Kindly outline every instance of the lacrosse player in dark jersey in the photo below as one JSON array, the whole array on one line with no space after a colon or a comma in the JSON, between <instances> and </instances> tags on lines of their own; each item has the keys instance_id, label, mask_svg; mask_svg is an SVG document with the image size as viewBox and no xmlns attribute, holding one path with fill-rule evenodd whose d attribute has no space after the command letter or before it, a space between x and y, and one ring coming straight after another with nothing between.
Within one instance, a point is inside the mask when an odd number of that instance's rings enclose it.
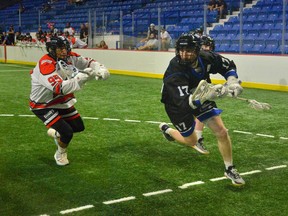
<instances>
[{"instance_id":1,"label":"lacrosse player in dark jersey","mask_svg":"<svg viewBox=\"0 0 288 216\"><path fill-rule=\"evenodd\" d=\"M214 100L220 97L224 97L228 93L235 97L239 95L243 89L240 84L236 70L236 66L234 62L216 53L200 50L200 40L191 34L182 34L176 42L176 56L171 60L163 78L162 95L161 101L164 105L167 114L176 129L171 128L167 123L161 123L159 127L165 138L170 141L176 140L178 142L190 146L202 154L207 154L209 153L202 144L197 142L197 137L195 131L195 117L212 130L218 142L218 146L225 165L225 170L224 174L227 178L231 179L233 184L242 186L245 182L240 175L233 164L232 153L232 146L228 131L225 127L220 115L222 110L218 109ZM224 85L213 85L208 83L209 75L217 73L221 74L228 82Z\"/></svg>"},{"instance_id":2,"label":"lacrosse player in dark jersey","mask_svg":"<svg viewBox=\"0 0 288 216\"><path fill-rule=\"evenodd\" d=\"M215 47L215 42L213 38L207 35L202 35L200 38L200 42L201 48L199 49L206 51L213 51L214 53ZM196 117L195 122L195 131L197 136L198 142L199 143L202 145L204 145L204 139L203 135L204 123L200 122ZM207 78L207 82L211 83L210 77L208 80ZM194 34L196 37L200 37L198 35L196 36L194 32Z\"/></svg>"}]
</instances>

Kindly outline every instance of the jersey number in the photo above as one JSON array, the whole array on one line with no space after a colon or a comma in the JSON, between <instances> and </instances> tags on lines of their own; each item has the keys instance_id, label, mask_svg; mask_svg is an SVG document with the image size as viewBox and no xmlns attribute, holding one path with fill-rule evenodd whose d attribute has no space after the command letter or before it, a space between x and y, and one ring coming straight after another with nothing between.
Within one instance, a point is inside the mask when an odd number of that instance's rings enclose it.
<instances>
[{"instance_id":1,"label":"jersey number","mask_svg":"<svg viewBox=\"0 0 288 216\"><path fill-rule=\"evenodd\" d=\"M222 58L222 62L223 62L222 66L227 69L229 68L230 63L228 59L223 57Z\"/></svg>"},{"instance_id":2,"label":"jersey number","mask_svg":"<svg viewBox=\"0 0 288 216\"><path fill-rule=\"evenodd\" d=\"M54 75L48 78L48 82L53 86L57 85L55 84L63 81L62 80L57 74L55 75Z\"/></svg>"},{"instance_id":3,"label":"jersey number","mask_svg":"<svg viewBox=\"0 0 288 216\"><path fill-rule=\"evenodd\" d=\"M188 90L188 86L180 86L176 87L178 88L180 95L180 96L184 96L186 93L186 95L189 94Z\"/></svg>"},{"instance_id":4,"label":"jersey number","mask_svg":"<svg viewBox=\"0 0 288 216\"><path fill-rule=\"evenodd\" d=\"M184 122L181 122L183 123L180 123L177 125L174 126L179 130L177 131L183 131L187 130L187 128Z\"/></svg>"}]
</instances>

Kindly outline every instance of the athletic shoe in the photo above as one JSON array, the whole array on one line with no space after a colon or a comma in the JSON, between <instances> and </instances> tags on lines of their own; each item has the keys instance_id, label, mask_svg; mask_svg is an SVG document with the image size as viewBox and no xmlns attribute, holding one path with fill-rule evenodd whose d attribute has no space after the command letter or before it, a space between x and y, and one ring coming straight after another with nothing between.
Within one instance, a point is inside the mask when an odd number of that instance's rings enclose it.
<instances>
[{"instance_id":1,"label":"athletic shoe","mask_svg":"<svg viewBox=\"0 0 288 216\"><path fill-rule=\"evenodd\" d=\"M68 165L69 163L69 161L67 157L67 153L66 151L62 153L57 150L54 156L55 160L57 164L57 165L62 166Z\"/></svg>"},{"instance_id":2,"label":"athletic shoe","mask_svg":"<svg viewBox=\"0 0 288 216\"><path fill-rule=\"evenodd\" d=\"M169 129L170 128L168 124L166 123L162 123L159 125L159 129L161 130L164 137L166 139L169 141L174 141L175 139L166 132L168 128Z\"/></svg>"},{"instance_id":3,"label":"athletic shoe","mask_svg":"<svg viewBox=\"0 0 288 216\"><path fill-rule=\"evenodd\" d=\"M199 138L201 139L198 139L197 143L193 146L192 146L194 149L202 154L209 154L209 151L207 150L206 149L204 146L203 142L204 138Z\"/></svg>"},{"instance_id":4,"label":"athletic shoe","mask_svg":"<svg viewBox=\"0 0 288 216\"><path fill-rule=\"evenodd\" d=\"M226 171L225 169L224 175L229 179L232 181L233 185L240 186L245 184L245 182L240 175L237 170L236 168L235 170L235 166L230 166Z\"/></svg>"}]
</instances>

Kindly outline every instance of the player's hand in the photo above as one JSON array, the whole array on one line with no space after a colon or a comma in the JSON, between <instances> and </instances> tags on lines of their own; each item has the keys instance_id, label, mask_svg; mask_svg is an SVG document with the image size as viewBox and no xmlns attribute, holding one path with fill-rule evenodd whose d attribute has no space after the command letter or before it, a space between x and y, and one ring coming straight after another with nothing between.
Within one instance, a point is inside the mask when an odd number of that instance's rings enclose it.
<instances>
[{"instance_id":1,"label":"player's hand","mask_svg":"<svg viewBox=\"0 0 288 216\"><path fill-rule=\"evenodd\" d=\"M242 93L243 89L241 85L240 86L241 82L241 81L236 78L237 77L231 76L227 78L227 83L224 85L227 85L228 90L229 94L230 94L234 97L236 97Z\"/></svg>"},{"instance_id":2,"label":"player's hand","mask_svg":"<svg viewBox=\"0 0 288 216\"><path fill-rule=\"evenodd\" d=\"M90 78L88 74L84 73L79 73L72 79L76 79L76 80L78 83L80 87L81 89L82 87L89 79Z\"/></svg>"},{"instance_id":3,"label":"player's hand","mask_svg":"<svg viewBox=\"0 0 288 216\"><path fill-rule=\"evenodd\" d=\"M230 94L234 97L236 97L242 93L243 89L243 87L238 83L235 83L228 85L228 90Z\"/></svg>"},{"instance_id":4,"label":"player's hand","mask_svg":"<svg viewBox=\"0 0 288 216\"><path fill-rule=\"evenodd\" d=\"M221 84L216 84L218 85L214 85L213 87L215 91L216 95L216 97L212 98L211 99L211 100L214 99L225 97L229 92L227 88L225 88L227 87Z\"/></svg>"},{"instance_id":5,"label":"player's hand","mask_svg":"<svg viewBox=\"0 0 288 216\"><path fill-rule=\"evenodd\" d=\"M88 75L89 77L89 79L93 79L96 75L96 71L91 68L87 68L83 70L83 73Z\"/></svg>"},{"instance_id":6,"label":"player's hand","mask_svg":"<svg viewBox=\"0 0 288 216\"><path fill-rule=\"evenodd\" d=\"M103 65L102 64L97 72L96 70L96 74L95 79L98 80L105 80L109 78L110 77L110 73L107 68Z\"/></svg>"},{"instance_id":7,"label":"player's hand","mask_svg":"<svg viewBox=\"0 0 288 216\"><path fill-rule=\"evenodd\" d=\"M98 80L105 80L109 78L110 74L108 70L104 65L99 63L100 62L94 62L91 64L91 68L95 71L95 79Z\"/></svg>"}]
</instances>

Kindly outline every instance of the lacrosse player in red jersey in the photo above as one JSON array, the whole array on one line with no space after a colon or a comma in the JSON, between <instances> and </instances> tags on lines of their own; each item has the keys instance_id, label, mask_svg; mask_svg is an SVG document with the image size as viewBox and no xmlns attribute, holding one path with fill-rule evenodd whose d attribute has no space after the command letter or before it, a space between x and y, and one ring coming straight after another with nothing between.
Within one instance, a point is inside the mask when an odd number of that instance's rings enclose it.
<instances>
[{"instance_id":1,"label":"lacrosse player in red jersey","mask_svg":"<svg viewBox=\"0 0 288 216\"><path fill-rule=\"evenodd\" d=\"M171 128L167 123L161 123L159 127L165 138L170 141L176 140L180 143L190 146L202 154L207 154L209 153L201 143L197 142L197 136L195 132L195 117L202 122L209 128L210 128L217 138L219 150L222 156L225 166L224 175L231 180L234 185L244 185L245 183L233 164L232 153L232 146L228 131L225 127L220 115L222 110L218 109L214 100L220 97L225 97L228 93L236 97L241 93L243 89L240 84L234 62L216 53L200 50L200 40L191 34L182 34L176 42L176 56L171 60L163 78L162 95L161 102L164 103L166 112L172 123L176 129ZM228 82L224 85L213 85L208 83L209 75L217 73L221 74Z\"/></svg>"},{"instance_id":2,"label":"lacrosse player in red jersey","mask_svg":"<svg viewBox=\"0 0 288 216\"><path fill-rule=\"evenodd\" d=\"M54 138L57 148L54 158L57 164L57 165L64 166L69 164L69 161L67 157L67 148L75 132L80 132L84 130L84 125L79 113L74 106L76 99L73 93L82 89L83 85L90 80L105 80L111 75L105 66L94 60L89 58L85 58L71 51L70 44L66 38L60 36L58 37L52 37L50 41L46 43L48 54L44 55L39 61L36 66L31 72L31 79L30 108L37 117L42 120L45 125L48 129L47 134Z\"/></svg>"}]
</instances>

